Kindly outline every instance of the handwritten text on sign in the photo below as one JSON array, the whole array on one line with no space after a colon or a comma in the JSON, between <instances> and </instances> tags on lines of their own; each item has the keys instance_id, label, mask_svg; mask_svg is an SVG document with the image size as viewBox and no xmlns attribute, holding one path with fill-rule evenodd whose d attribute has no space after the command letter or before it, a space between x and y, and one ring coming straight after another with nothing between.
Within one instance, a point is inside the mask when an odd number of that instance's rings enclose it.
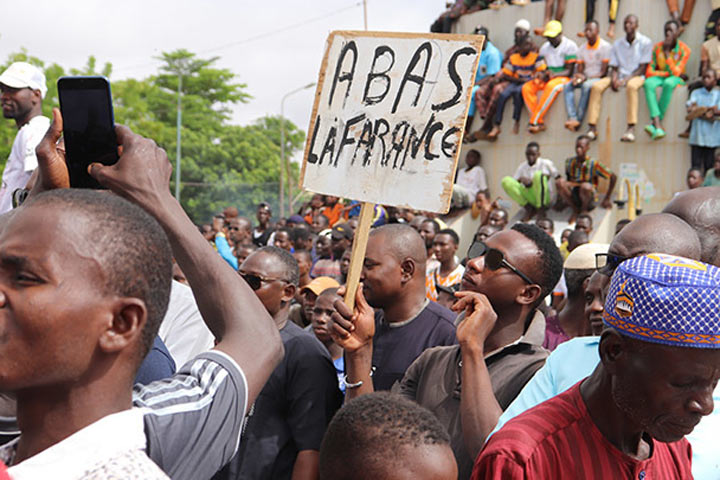
<instances>
[{"instance_id":1,"label":"handwritten text on sign","mask_svg":"<svg viewBox=\"0 0 720 480\"><path fill-rule=\"evenodd\" d=\"M483 38L474 36L364 32L332 32L329 38L320 74L303 163L302 184L308 190L362 201L408 207L430 211L448 211L459 145Z\"/></svg>"}]
</instances>

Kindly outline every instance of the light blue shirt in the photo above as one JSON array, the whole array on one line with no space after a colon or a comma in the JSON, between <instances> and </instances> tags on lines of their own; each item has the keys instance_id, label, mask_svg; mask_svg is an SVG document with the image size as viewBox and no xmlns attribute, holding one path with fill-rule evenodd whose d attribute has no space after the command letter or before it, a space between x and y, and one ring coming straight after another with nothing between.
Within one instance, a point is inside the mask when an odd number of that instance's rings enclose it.
<instances>
[{"instance_id":1,"label":"light blue shirt","mask_svg":"<svg viewBox=\"0 0 720 480\"><path fill-rule=\"evenodd\" d=\"M494 75L501 70L503 54L489 41L487 41L487 46L481 53L478 63L475 79L475 83L488 76Z\"/></svg>"},{"instance_id":2,"label":"light blue shirt","mask_svg":"<svg viewBox=\"0 0 720 480\"><path fill-rule=\"evenodd\" d=\"M232 251L224 235L216 235L215 240L215 245L217 250L220 255L233 269L238 270L238 262L237 258L233 255Z\"/></svg>"},{"instance_id":3,"label":"light blue shirt","mask_svg":"<svg viewBox=\"0 0 720 480\"><path fill-rule=\"evenodd\" d=\"M720 122L698 118L692 121L689 143L691 145L706 147L715 147L720 146ZM704 87L696 89L692 92L687 102L687 106L694 104L705 107L720 107L720 90L716 88L709 91Z\"/></svg>"},{"instance_id":4,"label":"light blue shirt","mask_svg":"<svg viewBox=\"0 0 720 480\"><path fill-rule=\"evenodd\" d=\"M545 364L532 378L502 415L492 435L511 419L529 409L563 392L592 373L600 361L598 350L600 337L577 337L559 345L548 357ZM692 446L692 471L695 480L720 480L720 445L717 432L720 432L720 384L715 390L713 395L715 406L712 414L704 418L687 438Z\"/></svg>"}]
</instances>

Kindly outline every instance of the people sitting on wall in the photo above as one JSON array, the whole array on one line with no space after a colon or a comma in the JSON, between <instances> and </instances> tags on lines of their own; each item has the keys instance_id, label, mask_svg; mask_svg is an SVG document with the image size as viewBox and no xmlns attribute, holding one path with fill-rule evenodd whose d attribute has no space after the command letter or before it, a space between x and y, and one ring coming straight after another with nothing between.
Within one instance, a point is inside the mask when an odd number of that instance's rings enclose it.
<instances>
[{"instance_id":1,"label":"people sitting on wall","mask_svg":"<svg viewBox=\"0 0 720 480\"><path fill-rule=\"evenodd\" d=\"M512 177L507 176L502 179L502 186L507 195L526 210L522 221L527 222L537 214L541 217L545 216L545 211L551 204L553 197L551 189L557 179L560 175L551 160L540 157L540 148L536 142L530 142L527 146L525 151L526 161L520 164Z\"/></svg>"}]
</instances>

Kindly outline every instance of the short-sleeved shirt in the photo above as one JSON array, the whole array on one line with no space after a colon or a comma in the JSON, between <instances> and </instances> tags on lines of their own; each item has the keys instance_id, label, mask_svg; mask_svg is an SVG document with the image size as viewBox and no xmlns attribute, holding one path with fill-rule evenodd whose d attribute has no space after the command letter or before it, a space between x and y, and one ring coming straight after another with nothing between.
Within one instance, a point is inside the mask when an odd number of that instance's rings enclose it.
<instances>
[{"instance_id":1,"label":"short-sleeved shirt","mask_svg":"<svg viewBox=\"0 0 720 480\"><path fill-rule=\"evenodd\" d=\"M704 181L703 186L720 186L720 178L718 178L715 174L715 168L711 169L706 172Z\"/></svg>"},{"instance_id":2,"label":"short-sleeved shirt","mask_svg":"<svg viewBox=\"0 0 720 480\"><path fill-rule=\"evenodd\" d=\"M623 79L629 77L642 64L649 64L652 59L652 41L646 36L636 31L634 42L630 44L625 36L615 41L612 50L609 65L618 69L618 78Z\"/></svg>"},{"instance_id":3,"label":"short-sleeved shirt","mask_svg":"<svg viewBox=\"0 0 720 480\"><path fill-rule=\"evenodd\" d=\"M720 146L720 122L701 118L697 118L692 121L689 142L690 145L700 146L713 148ZM704 107L716 107L720 108L720 89L714 88L710 91L704 87L693 90L687 102L688 107L693 104Z\"/></svg>"},{"instance_id":4,"label":"short-sleeved shirt","mask_svg":"<svg viewBox=\"0 0 720 480\"><path fill-rule=\"evenodd\" d=\"M472 480L493 479L503 480L524 479L559 479L572 478L595 479L691 479L691 450L689 442L685 439L671 443L665 443L654 440L648 436L644 438L651 446L652 455L647 460L637 460L619 450L602 434L590 416L580 392L580 382L567 391L541 404L510 421L490 439L476 461Z\"/></svg>"},{"instance_id":5,"label":"short-sleeved shirt","mask_svg":"<svg viewBox=\"0 0 720 480\"><path fill-rule=\"evenodd\" d=\"M477 82L488 76L495 75L500 69L502 65L502 54L490 41L486 41L486 46L484 50L482 50L479 60L475 78L475 82Z\"/></svg>"},{"instance_id":6,"label":"short-sleeved shirt","mask_svg":"<svg viewBox=\"0 0 720 480\"><path fill-rule=\"evenodd\" d=\"M599 37L593 46L586 42L579 48L578 55L578 61L584 65L584 74L586 78L595 78L600 77L604 65L609 63L612 47L610 43Z\"/></svg>"},{"instance_id":7,"label":"short-sleeved shirt","mask_svg":"<svg viewBox=\"0 0 720 480\"><path fill-rule=\"evenodd\" d=\"M532 166L526 161L522 162L518 167L513 177L518 181L522 178L526 177L527 178L532 179L536 172L540 171L543 175L547 175L552 180L559 176L559 174L552 160L544 158L538 158L536 162Z\"/></svg>"},{"instance_id":8,"label":"short-sleeved shirt","mask_svg":"<svg viewBox=\"0 0 720 480\"><path fill-rule=\"evenodd\" d=\"M440 265L438 265L426 272L426 296L429 300L436 301L438 297L437 286L450 287L461 283L465 269L462 265L458 264L456 268L446 276L442 276L440 273Z\"/></svg>"},{"instance_id":9,"label":"short-sleeved shirt","mask_svg":"<svg viewBox=\"0 0 720 480\"><path fill-rule=\"evenodd\" d=\"M279 331L285 350L285 355L282 361L276 368L259 394L248 415L239 452L232 462L214 479L240 480L271 479L275 480L290 479L298 452L304 450L319 450L326 427L332 417L342 404L342 397L335 368L327 350L313 335L290 321Z\"/></svg>"},{"instance_id":10,"label":"short-sleeved shirt","mask_svg":"<svg viewBox=\"0 0 720 480\"><path fill-rule=\"evenodd\" d=\"M529 81L536 72L545 70L547 68L545 63L537 52L531 52L524 56L519 53L514 53L510 56L508 61L503 68L503 73L511 77Z\"/></svg>"},{"instance_id":11,"label":"short-sleeved shirt","mask_svg":"<svg viewBox=\"0 0 720 480\"><path fill-rule=\"evenodd\" d=\"M553 47L551 43L547 41L540 47L539 55L543 58L549 70L553 72L558 72L564 70L566 63L573 63L577 61L578 49L577 44L568 38L563 36L557 47Z\"/></svg>"},{"instance_id":12,"label":"short-sleeved shirt","mask_svg":"<svg viewBox=\"0 0 720 480\"><path fill-rule=\"evenodd\" d=\"M214 350L201 354L181 367L174 376L145 386L135 385L133 393L133 405L142 409L145 434L147 438L147 454L158 466L174 480L195 480L199 478L209 478L231 460L239 445L241 429L247 407L247 383L244 373L233 359L221 351Z\"/></svg>"},{"instance_id":13,"label":"short-sleeved shirt","mask_svg":"<svg viewBox=\"0 0 720 480\"><path fill-rule=\"evenodd\" d=\"M473 200L478 191L484 191L488 189L487 179L485 171L481 166L478 165L468 170L464 168L458 171L456 183L467 189L473 196Z\"/></svg>"},{"instance_id":14,"label":"short-sleeved shirt","mask_svg":"<svg viewBox=\"0 0 720 480\"><path fill-rule=\"evenodd\" d=\"M412 319L404 322L392 324L386 321L382 310L377 310L375 316L375 335L373 339L373 352L372 361L375 371L372 378L375 390L390 390L394 383L402 380L408 368L422 352L431 347L454 345L456 341L454 320L456 316L452 311L434 302L426 301L426 306Z\"/></svg>"},{"instance_id":15,"label":"short-sleeved shirt","mask_svg":"<svg viewBox=\"0 0 720 480\"><path fill-rule=\"evenodd\" d=\"M505 63L507 63L512 55L520 52L520 48L518 45L514 44L506 50L504 54L503 61ZM531 51L537 53L539 49L535 43L532 43L532 47Z\"/></svg>"},{"instance_id":16,"label":"short-sleeved shirt","mask_svg":"<svg viewBox=\"0 0 720 480\"><path fill-rule=\"evenodd\" d=\"M146 385L154 381L170 377L176 372L176 365L173 358L165 345L159 336L155 336L153 345L138 370L133 383Z\"/></svg>"},{"instance_id":17,"label":"short-sleeved shirt","mask_svg":"<svg viewBox=\"0 0 720 480\"><path fill-rule=\"evenodd\" d=\"M716 71L717 74L720 74L720 40L718 37L714 37L702 43L701 54L701 61L706 60L708 63L709 67Z\"/></svg>"},{"instance_id":18,"label":"short-sleeved shirt","mask_svg":"<svg viewBox=\"0 0 720 480\"><path fill-rule=\"evenodd\" d=\"M3 172L0 190L0 214L5 213L12 209L12 194L16 189L25 187L37 165L37 158L35 154L35 149L49 128L50 120L42 116L36 116L20 128L13 143L12 148Z\"/></svg>"},{"instance_id":19,"label":"short-sleeved shirt","mask_svg":"<svg viewBox=\"0 0 720 480\"><path fill-rule=\"evenodd\" d=\"M596 189L600 178L607 179L611 178L611 171L598 161L588 158L582 163L574 156L566 160L566 177L568 181L577 182L590 182Z\"/></svg>"},{"instance_id":20,"label":"short-sleeved shirt","mask_svg":"<svg viewBox=\"0 0 720 480\"><path fill-rule=\"evenodd\" d=\"M467 452L464 444L460 411L462 358L460 347L456 345L447 347L436 347L426 350L409 368L402 381L393 388L393 392L401 394L433 412L441 423L449 432L451 445L458 464L459 479L468 479L471 473L474 460ZM501 408L505 409L537 370L541 367L548 353L539 346L543 339L544 319L542 313L536 312L524 336L511 344L487 356L485 360L489 373L494 394Z\"/></svg>"}]
</instances>

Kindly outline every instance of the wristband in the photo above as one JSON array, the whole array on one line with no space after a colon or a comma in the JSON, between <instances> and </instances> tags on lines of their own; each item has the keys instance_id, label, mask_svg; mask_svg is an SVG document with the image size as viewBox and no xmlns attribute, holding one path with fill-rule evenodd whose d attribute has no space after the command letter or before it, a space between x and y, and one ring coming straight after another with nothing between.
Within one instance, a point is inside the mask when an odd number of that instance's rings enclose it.
<instances>
[{"instance_id":1,"label":"wristband","mask_svg":"<svg viewBox=\"0 0 720 480\"><path fill-rule=\"evenodd\" d=\"M350 389L357 388L363 385L365 383L361 380L355 383L349 383L346 373L343 377L343 381L345 385L346 388ZM371 378L372 378L375 371L375 367L373 366L370 371L369 376Z\"/></svg>"},{"instance_id":2,"label":"wristband","mask_svg":"<svg viewBox=\"0 0 720 480\"><path fill-rule=\"evenodd\" d=\"M26 188L19 188L14 190L12 194L12 207L15 208L19 207L26 199L30 191Z\"/></svg>"}]
</instances>

